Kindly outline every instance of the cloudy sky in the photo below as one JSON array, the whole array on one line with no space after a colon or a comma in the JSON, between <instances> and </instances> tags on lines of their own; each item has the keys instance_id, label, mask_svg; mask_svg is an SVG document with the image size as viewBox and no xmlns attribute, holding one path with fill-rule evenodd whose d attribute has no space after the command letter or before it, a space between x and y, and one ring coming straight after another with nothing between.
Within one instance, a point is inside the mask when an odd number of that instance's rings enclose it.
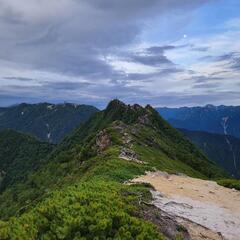
<instances>
[{"instance_id":1,"label":"cloudy sky","mask_svg":"<svg viewBox=\"0 0 240 240\"><path fill-rule=\"evenodd\" d=\"M110 99L117 98L129 103L137 102L141 104L149 103L155 106L187 106L211 104L240 105L240 0L106 0L0 0L0 107L23 102L64 102L87 103L103 108Z\"/></svg>"}]
</instances>

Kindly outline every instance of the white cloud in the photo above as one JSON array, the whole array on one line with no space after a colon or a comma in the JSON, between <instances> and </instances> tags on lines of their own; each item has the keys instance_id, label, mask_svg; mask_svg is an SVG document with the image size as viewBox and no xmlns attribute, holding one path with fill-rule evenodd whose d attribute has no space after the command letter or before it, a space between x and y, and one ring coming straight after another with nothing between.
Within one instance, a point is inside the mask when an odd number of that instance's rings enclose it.
<instances>
[{"instance_id":1,"label":"white cloud","mask_svg":"<svg viewBox=\"0 0 240 240\"><path fill-rule=\"evenodd\" d=\"M170 16L177 25L177 30L187 23L186 18L196 7L209 1L199 0L195 1L189 0L184 1L174 0L155 0L151 1L141 0L124 1L116 0L111 1L107 0L41 0L0 0L0 94L11 95L23 95L30 98L81 101L87 98L106 101L114 97L122 97L129 100L132 96L147 99L158 99L157 96L181 95L185 96L205 94L209 82L216 85L218 91L226 90L231 91L238 90L236 86L240 74L236 71L226 71L229 61L210 61L203 58L209 55L216 57L231 52L236 52L240 47L239 39L240 35L240 29L237 25L239 20L235 19L225 24L226 32L197 37L193 37L185 32L179 34L180 40L173 42L174 49L164 49L162 53L153 55L143 52L152 45L147 42L142 42L142 34L151 25L157 32L161 27L161 16ZM205 84L194 85L198 76L205 77ZM212 74L216 74L217 71L219 79L213 79ZM157 25L152 25L153 20L158 20Z\"/></svg>"}]
</instances>

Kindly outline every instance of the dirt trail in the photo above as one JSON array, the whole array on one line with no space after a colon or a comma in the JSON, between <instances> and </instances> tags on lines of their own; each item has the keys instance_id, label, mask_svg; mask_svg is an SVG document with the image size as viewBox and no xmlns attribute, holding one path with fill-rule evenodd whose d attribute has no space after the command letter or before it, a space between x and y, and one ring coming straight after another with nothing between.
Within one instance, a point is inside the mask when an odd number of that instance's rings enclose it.
<instances>
[{"instance_id":1,"label":"dirt trail","mask_svg":"<svg viewBox=\"0 0 240 240\"><path fill-rule=\"evenodd\" d=\"M218 185L216 182L197 179L185 176L172 175L162 172L150 172L133 180L133 182L146 182L152 184L157 191L152 191L154 200L153 204L159 208L175 216L179 222L186 221L182 219L187 219L211 230L216 233L219 232L223 235L225 239L234 240L240 240L240 191L232 189L228 189ZM192 239L204 239L200 237L202 233L198 232L197 228L190 224L192 228L192 232L195 232L195 237ZM206 239L221 239L220 235L216 235L215 237L210 236Z\"/></svg>"}]
</instances>

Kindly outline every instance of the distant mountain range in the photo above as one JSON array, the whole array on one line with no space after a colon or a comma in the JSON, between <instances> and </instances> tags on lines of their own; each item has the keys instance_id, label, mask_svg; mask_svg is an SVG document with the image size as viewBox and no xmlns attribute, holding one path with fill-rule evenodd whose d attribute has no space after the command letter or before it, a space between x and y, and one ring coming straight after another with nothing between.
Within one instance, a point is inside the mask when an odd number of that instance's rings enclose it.
<instances>
[{"instance_id":1,"label":"distant mountain range","mask_svg":"<svg viewBox=\"0 0 240 240\"><path fill-rule=\"evenodd\" d=\"M202 131L221 134L234 136L240 138L240 106L219 106L207 105L204 107L192 107L170 108L157 108L157 110L163 118L169 122L173 126L177 128L181 128L191 130Z\"/></svg>"},{"instance_id":2,"label":"distant mountain range","mask_svg":"<svg viewBox=\"0 0 240 240\"><path fill-rule=\"evenodd\" d=\"M216 134L205 132L196 131L192 131L184 129L178 129L183 132L185 136L203 151L209 159L213 160L220 166L233 176L240 179L240 139L227 135Z\"/></svg>"},{"instance_id":3,"label":"distant mountain range","mask_svg":"<svg viewBox=\"0 0 240 240\"><path fill-rule=\"evenodd\" d=\"M195 144L205 153L208 158L215 161L218 165L222 167L235 177L240 178L240 106L219 106L207 105L203 107L199 107L163 108L157 108L157 110L163 118L169 122L173 126L181 131Z\"/></svg>"},{"instance_id":4,"label":"distant mountain range","mask_svg":"<svg viewBox=\"0 0 240 240\"><path fill-rule=\"evenodd\" d=\"M53 143L58 143L68 134L82 123L86 121L95 113L99 111L98 109L92 106L72 104L68 103L64 104L52 104L48 103L30 104L23 103L23 104L5 108L0 108L0 129L12 129L26 133L32 134L41 140Z\"/></svg>"}]
</instances>

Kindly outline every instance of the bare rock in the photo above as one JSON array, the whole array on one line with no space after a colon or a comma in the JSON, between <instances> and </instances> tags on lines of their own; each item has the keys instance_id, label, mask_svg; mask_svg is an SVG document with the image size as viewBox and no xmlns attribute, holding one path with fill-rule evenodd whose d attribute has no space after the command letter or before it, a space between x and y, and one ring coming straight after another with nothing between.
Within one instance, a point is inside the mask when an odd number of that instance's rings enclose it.
<instances>
[{"instance_id":1,"label":"bare rock","mask_svg":"<svg viewBox=\"0 0 240 240\"><path fill-rule=\"evenodd\" d=\"M99 150L102 151L106 150L111 144L111 140L109 136L106 131L107 130L103 130L99 132L96 139L96 144Z\"/></svg>"},{"instance_id":2,"label":"bare rock","mask_svg":"<svg viewBox=\"0 0 240 240\"><path fill-rule=\"evenodd\" d=\"M147 164L147 163L138 159L138 156L133 150L125 148L122 148L120 151L119 158L129 161L131 161L141 164Z\"/></svg>"},{"instance_id":3,"label":"bare rock","mask_svg":"<svg viewBox=\"0 0 240 240\"><path fill-rule=\"evenodd\" d=\"M151 124L150 123L149 115L148 114L144 114L146 115L143 115L139 117L138 118L139 123L145 125Z\"/></svg>"}]
</instances>

